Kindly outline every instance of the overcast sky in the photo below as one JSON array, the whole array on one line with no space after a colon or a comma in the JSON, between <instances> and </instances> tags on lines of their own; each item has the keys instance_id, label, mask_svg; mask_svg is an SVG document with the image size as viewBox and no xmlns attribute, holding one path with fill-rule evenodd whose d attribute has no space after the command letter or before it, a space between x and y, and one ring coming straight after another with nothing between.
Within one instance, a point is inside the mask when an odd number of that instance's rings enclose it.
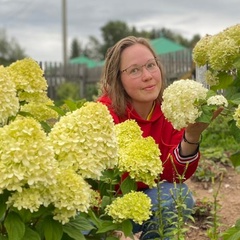
<instances>
[{"instance_id":1,"label":"overcast sky","mask_svg":"<svg viewBox=\"0 0 240 240\"><path fill-rule=\"evenodd\" d=\"M115 21L119 20L124 22L130 27L134 26L139 30L148 30L166 28L181 34L189 39L196 34L203 36L207 34L215 34L230 26L240 23L240 0L170 0L75 0L66 0L67 6L67 41L68 53L73 38L77 38L83 45L87 42L89 36L93 36L102 41L100 28L110 21ZM38 61L63 61L62 26L62 0L0 0L0 29L5 29L9 39L15 38L18 43L24 50L27 55Z\"/></svg>"}]
</instances>

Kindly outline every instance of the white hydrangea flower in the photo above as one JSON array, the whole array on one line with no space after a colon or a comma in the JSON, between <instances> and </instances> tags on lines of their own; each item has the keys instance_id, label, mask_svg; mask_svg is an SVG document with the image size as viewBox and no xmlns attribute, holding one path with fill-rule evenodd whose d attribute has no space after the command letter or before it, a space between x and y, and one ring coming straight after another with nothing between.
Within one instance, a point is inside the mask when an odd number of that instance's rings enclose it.
<instances>
[{"instance_id":1,"label":"white hydrangea flower","mask_svg":"<svg viewBox=\"0 0 240 240\"><path fill-rule=\"evenodd\" d=\"M193 80L185 79L187 80L179 80L174 82L164 90L163 95L162 110L165 116L172 124L175 129L179 130L185 127L191 123L195 123L195 120L200 116L202 112L198 109L197 101L201 100L205 100L207 95L208 89L204 88L202 84Z\"/></svg>"},{"instance_id":2,"label":"white hydrangea flower","mask_svg":"<svg viewBox=\"0 0 240 240\"><path fill-rule=\"evenodd\" d=\"M228 102L226 98L222 95L214 95L216 96L211 96L207 101L207 105L211 105L222 106L226 107L228 106Z\"/></svg>"}]
</instances>

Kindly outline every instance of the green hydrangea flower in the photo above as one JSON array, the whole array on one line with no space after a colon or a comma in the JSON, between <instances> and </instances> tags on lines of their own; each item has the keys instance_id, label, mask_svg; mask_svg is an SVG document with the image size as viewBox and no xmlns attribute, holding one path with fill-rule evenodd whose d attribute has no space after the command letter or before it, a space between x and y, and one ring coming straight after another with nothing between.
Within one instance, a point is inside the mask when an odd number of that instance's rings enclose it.
<instances>
[{"instance_id":1,"label":"green hydrangea flower","mask_svg":"<svg viewBox=\"0 0 240 240\"><path fill-rule=\"evenodd\" d=\"M128 172L130 177L135 180L146 184L150 187L156 186L155 181L159 175L163 172L162 163L160 157L161 154L158 146L152 137L148 137L146 138L140 137L133 142L129 143L127 147L123 148L120 148L119 153L119 167L120 171L124 172Z\"/></svg>"},{"instance_id":2,"label":"green hydrangea flower","mask_svg":"<svg viewBox=\"0 0 240 240\"><path fill-rule=\"evenodd\" d=\"M208 70L207 70L205 74L206 82L209 86L210 86L218 85L219 83L219 79L218 74L215 70L215 72Z\"/></svg>"},{"instance_id":3,"label":"green hydrangea flower","mask_svg":"<svg viewBox=\"0 0 240 240\"><path fill-rule=\"evenodd\" d=\"M120 223L125 220L130 219L139 224L142 224L144 220L145 221L149 219L152 214L151 209L151 200L147 195L142 192L131 192L127 194L126 194L122 197L117 198L109 205L105 209L107 214L112 217L114 222L116 222Z\"/></svg>"},{"instance_id":4,"label":"green hydrangea flower","mask_svg":"<svg viewBox=\"0 0 240 240\"><path fill-rule=\"evenodd\" d=\"M204 66L208 61L208 60L209 42L211 38L211 35L206 35L206 36L199 40L195 46L193 50L193 59L195 63L199 66Z\"/></svg>"},{"instance_id":5,"label":"green hydrangea flower","mask_svg":"<svg viewBox=\"0 0 240 240\"><path fill-rule=\"evenodd\" d=\"M0 126L2 126L6 124L9 117L14 116L16 115L19 109L19 100L16 95L17 93L14 82L12 81L10 76L6 70L3 66L0 66L0 107L1 105L0 112Z\"/></svg>"},{"instance_id":6,"label":"green hydrangea flower","mask_svg":"<svg viewBox=\"0 0 240 240\"><path fill-rule=\"evenodd\" d=\"M142 131L138 125L135 120L129 119L131 120L127 120L119 124L115 125L115 129L117 137L118 144L120 149L127 147L128 145L142 137Z\"/></svg>"},{"instance_id":7,"label":"green hydrangea flower","mask_svg":"<svg viewBox=\"0 0 240 240\"><path fill-rule=\"evenodd\" d=\"M45 78L43 77L44 73L44 72L36 61L30 58L24 58L26 59L19 60L13 63L8 67L6 68L8 71L10 75L16 86L17 91L22 92L20 91L25 91L30 93L37 92L46 91L47 89L47 82Z\"/></svg>"},{"instance_id":8,"label":"green hydrangea flower","mask_svg":"<svg viewBox=\"0 0 240 240\"><path fill-rule=\"evenodd\" d=\"M117 155L118 147L116 137L114 130L114 125L113 120L106 106L100 103L86 102L81 108L69 113L65 116L61 117L59 121L53 127L49 135L50 142L53 147L58 160L62 168L67 168L72 167L85 178L89 178L98 179L101 175L102 171L107 168L112 168L117 164L118 158L118 153Z\"/></svg>"},{"instance_id":9,"label":"green hydrangea flower","mask_svg":"<svg viewBox=\"0 0 240 240\"><path fill-rule=\"evenodd\" d=\"M22 191L22 187L26 185L35 185L43 183L46 185L53 183L57 172L58 164L54 157L54 152L52 148L48 143L46 134L42 129L40 124L32 118L17 118L16 120L0 129L0 173L1 177L0 186L0 193L5 189L12 191Z\"/></svg>"},{"instance_id":10,"label":"green hydrangea flower","mask_svg":"<svg viewBox=\"0 0 240 240\"><path fill-rule=\"evenodd\" d=\"M29 212L34 212L38 211L40 206L43 205L47 207L50 203L49 198L47 202L45 200L44 189L47 188L42 185L40 189L40 186L36 187L27 188L23 188L21 192L16 191L12 193L7 202L8 207L12 206L18 209L19 210L23 209L27 209L31 211Z\"/></svg>"},{"instance_id":11,"label":"green hydrangea flower","mask_svg":"<svg viewBox=\"0 0 240 240\"><path fill-rule=\"evenodd\" d=\"M211 42L208 54L209 54L209 57L208 62L210 66L211 69L219 71L226 70L232 70L234 61L239 54L239 46L234 39L228 38L230 37L223 33L219 33L219 34L213 36Z\"/></svg>"},{"instance_id":12,"label":"green hydrangea flower","mask_svg":"<svg viewBox=\"0 0 240 240\"><path fill-rule=\"evenodd\" d=\"M49 190L51 198L51 201L55 208L54 211L54 219L64 223L68 222L70 218L75 216L79 212L87 212L88 208L89 208L92 201L92 191L90 185L83 179L81 175L79 175L72 169L63 169L59 175L58 173L56 180L57 180L56 184L49 186Z\"/></svg>"},{"instance_id":13,"label":"green hydrangea flower","mask_svg":"<svg viewBox=\"0 0 240 240\"><path fill-rule=\"evenodd\" d=\"M160 157L161 153L158 146L152 137L142 138L142 131L139 126L135 120L127 120L123 122L115 125L116 134L119 147L119 158L118 167L121 172L128 172L130 177L138 181L143 182L151 187L156 185L155 180L160 173L162 173L162 162L160 161Z\"/></svg>"},{"instance_id":14,"label":"green hydrangea flower","mask_svg":"<svg viewBox=\"0 0 240 240\"><path fill-rule=\"evenodd\" d=\"M240 45L240 24L236 24L236 25L231 26L226 29L223 31L225 35L226 35L230 38L234 40L237 44L239 47Z\"/></svg>"},{"instance_id":15,"label":"green hydrangea flower","mask_svg":"<svg viewBox=\"0 0 240 240\"><path fill-rule=\"evenodd\" d=\"M22 112L26 112L31 114L33 117L39 121L46 121L50 119L57 119L58 117L58 116L57 112L50 108L49 106L54 106L54 104L52 100L48 99L49 100L43 103L41 102L32 102L22 105L20 109L21 109Z\"/></svg>"}]
</instances>

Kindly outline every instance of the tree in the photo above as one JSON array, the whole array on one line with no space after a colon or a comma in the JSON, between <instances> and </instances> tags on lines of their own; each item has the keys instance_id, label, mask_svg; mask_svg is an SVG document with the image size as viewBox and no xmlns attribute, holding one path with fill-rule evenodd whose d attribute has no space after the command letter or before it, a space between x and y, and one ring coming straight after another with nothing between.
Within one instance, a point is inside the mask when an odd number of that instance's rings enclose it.
<instances>
[{"instance_id":1,"label":"tree","mask_svg":"<svg viewBox=\"0 0 240 240\"><path fill-rule=\"evenodd\" d=\"M75 37L72 42L71 47L70 59L78 57L81 55L81 45L77 39Z\"/></svg>"},{"instance_id":2,"label":"tree","mask_svg":"<svg viewBox=\"0 0 240 240\"><path fill-rule=\"evenodd\" d=\"M101 51L102 47L102 46L99 40L96 38L92 36L90 36L89 39L89 41L86 46L84 50L83 51L84 55L91 59L97 60L98 61L103 60L105 56L104 54L105 53Z\"/></svg>"},{"instance_id":3,"label":"tree","mask_svg":"<svg viewBox=\"0 0 240 240\"><path fill-rule=\"evenodd\" d=\"M125 22L119 21L109 21L106 25L101 28L102 34L102 35L104 42L102 46L101 51L103 54L104 56L108 49L108 48L112 47L115 43L124 37L125 37L132 34L131 30Z\"/></svg>"},{"instance_id":4,"label":"tree","mask_svg":"<svg viewBox=\"0 0 240 240\"><path fill-rule=\"evenodd\" d=\"M17 42L14 38L8 39L8 37L6 32L4 29L0 29L0 65L2 65L6 66L17 60L18 60L22 59L26 57L26 55L24 51Z\"/></svg>"}]
</instances>

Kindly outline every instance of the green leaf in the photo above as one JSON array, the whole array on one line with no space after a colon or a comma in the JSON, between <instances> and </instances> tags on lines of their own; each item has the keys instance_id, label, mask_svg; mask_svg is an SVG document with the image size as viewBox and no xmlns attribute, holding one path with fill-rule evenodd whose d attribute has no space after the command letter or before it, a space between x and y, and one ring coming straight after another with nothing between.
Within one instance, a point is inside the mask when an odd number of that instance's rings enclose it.
<instances>
[{"instance_id":1,"label":"green leaf","mask_svg":"<svg viewBox=\"0 0 240 240\"><path fill-rule=\"evenodd\" d=\"M63 233L63 228L61 223L57 221L53 220L51 216L47 216L44 220L43 223L43 233L44 231L45 240L61 240Z\"/></svg>"},{"instance_id":2,"label":"green leaf","mask_svg":"<svg viewBox=\"0 0 240 240\"><path fill-rule=\"evenodd\" d=\"M10 194L10 192L6 191L4 191L0 196L0 218L1 220L4 215L6 211L7 205L6 206L6 201L7 201Z\"/></svg>"},{"instance_id":3,"label":"green leaf","mask_svg":"<svg viewBox=\"0 0 240 240\"><path fill-rule=\"evenodd\" d=\"M9 212L4 222L4 225L7 231L9 240L20 240L23 238L25 231L25 225L18 214L14 212Z\"/></svg>"},{"instance_id":4,"label":"green leaf","mask_svg":"<svg viewBox=\"0 0 240 240\"><path fill-rule=\"evenodd\" d=\"M49 105L48 107L57 112L60 116L64 116L66 113L62 108L55 106L53 106Z\"/></svg>"},{"instance_id":5,"label":"green leaf","mask_svg":"<svg viewBox=\"0 0 240 240\"><path fill-rule=\"evenodd\" d=\"M97 217L93 211L91 210L89 210L88 215L89 215L92 222L95 226L99 229L99 228L101 225L101 220L98 218Z\"/></svg>"},{"instance_id":6,"label":"green leaf","mask_svg":"<svg viewBox=\"0 0 240 240\"><path fill-rule=\"evenodd\" d=\"M239 151L235 153L230 156L230 159L232 163L235 168L239 166L240 166L240 151Z\"/></svg>"},{"instance_id":7,"label":"green leaf","mask_svg":"<svg viewBox=\"0 0 240 240\"><path fill-rule=\"evenodd\" d=\"M95 229L95 228L88 218L78 215L76 217L71 219L69 222L64 225L65 226L71 226L69 227L77 229L80 233L80 231L89 231L93 229Z\"/></svg>"},{"instance_id":8,"label":"green leaf","mask_svg":"<svg viewBox=\"0 0 240 240\"><path fill-rule=\"evenodd\" d=\"M113 223L112 221L106 220L104 222L103 220L97 232L98 233L104 233L115 230L119 229L119 224Z\"/></svg>"},{"instance_id":9,"label":"green leaf","mask_svg":"<svg viewBox=\"0 0 240 240\"><path fill-rule=\"evenodd\" d=\"M40 123L45 132L49 133L51 130L51 126L47 123L43 121L40 122Z\"/></svg>"},{"instance_id":10,"label":"green leaf","mask_svg":"<svg viewBox=\"0 0 240 240\"><path fill-rule=\"evenodd\" d=\"M223 240L239 240L240 238L240 228L236 223L236 225L230 228L223 233ZM238 221L240 221L239 219Z\"/></svg>"},{"instance_id":11,"label":"green leaf","mask_svg":"<svg viewBox=\"0 0 240 240\"><path fill-rule=\"evenodd\" d=\"M102 199L101 204L101 208L104 209L107 205L111 204L111 198L108 196L103 196Z\"/></svg>"},{"instance_id":12,"label":"green leaf","mask_svg":"<svg viewBox=\"0 0 240 240\"><path fill-rule=\"evenodd\" d=\"M5 236L0 235L0 240L7 240L9 239Z\"/></svg>"},{"instance_id":13,"label":"green leaf","mask_svg":"<svg viewBox=\"0 0 240 240\"><path fill-rule=\"evenodd\" d=\"M214 91L221 90L219 89L224 89L226 88L232 84L234 79L232 78L234 77L224 72L220 72L218 75L219 80L219 84L214 86L210 86L212 87L210 89Z\"/></svg>"},{"instance_id":14,"label":"green leaf","mask_svg":"<svg viewBox=\"0 0 240 240\"><path fill-rule=\"evenodd\" d=\"M35 231L29 228L26 228L26 229L23 239L32 240L41 240L40 235Z\"/></svg>"},{"instance_id":15,"label":"green leaf","mask_svg":"<svg viewBox=\"0 0 240 240\"><path fill-rule=\"evenodd\" d=\"M66 100L64 101L65 103L68 107L70 111L74 111L78 108L76 102L71 100Z\"/></svg>"},{"instance_id":16,"label":"green leaf","mask_svg":"<svg viewBox=\"0 0 240 240\"><path fill-rule=\"evenodd\" d=\"M235 68L240 69L240 57L237 57L234 62L234 64L233 64Z\"/></svg>"},{"instance_id":17,"label":"green leaf","mask_svg":"<svg viewBox=\"0 0 240 240\"><path fill-rule=\"evenodd\" d=\"M123 194L126 194L132 191L132 190L135 191L137 190L137 185L135 181L136 180L131 179L128 175L127 179L126 177L122 183L121 182L120 188Z\"/></svg>"},{"instance_id":18,"label":"green leaf","mask_svg":"<svg viewBox=\"0 0 240 240\"><path fill-rule=\"evenodd\" d=\"M212 119L213 109L217 107L216 106L212 106L205 105L201 106L202 113L201 116L196 119L197 122L210 123Z\"/></svg>"},{"instance_id":19,"label":"green leaf","mask_svg":"<svg viewBox=\"0 0 240 240\"><path fill-rule=\"evenodd\" d=\"M130 220L126 220L122 222L122 230L127 238L127 236L128 236L133 238L132 227L133 229L132 222Z\"/></svg>"},{"instance_id":20,"label":"green leaf","mask_svg":"<svg viewBox=\"0 0 240 240\"><path fill-rule=\"evenodd\" d=\"M229 100L233 103L237 105L240 104L240 93L237 93L235 94L231 96L230 96Z\"/></svg>"},{"instance_id":21,"label":"green leaf","mask_svg":"<svg viewBox=\"0 0 240 240\"><path fill-rule=\"evenodd\" d=\"M230 120L232 121L229 121L230 132L231 134L237 142L240 142L240 129L236 126L236 122L234 120Z\"/></svg>"},{"instance_id":22,"label":"green leaf","mask_svg":"<svg viewBox=\"0 0 240 240\"><path fill-rule=\"evenodd\" d=\"M85 240L85 238L82 232L78 229L70 225L64 225L63 227L63 231L70 237L73 239L78 240Z\"/></svg>"}]
</instances>

